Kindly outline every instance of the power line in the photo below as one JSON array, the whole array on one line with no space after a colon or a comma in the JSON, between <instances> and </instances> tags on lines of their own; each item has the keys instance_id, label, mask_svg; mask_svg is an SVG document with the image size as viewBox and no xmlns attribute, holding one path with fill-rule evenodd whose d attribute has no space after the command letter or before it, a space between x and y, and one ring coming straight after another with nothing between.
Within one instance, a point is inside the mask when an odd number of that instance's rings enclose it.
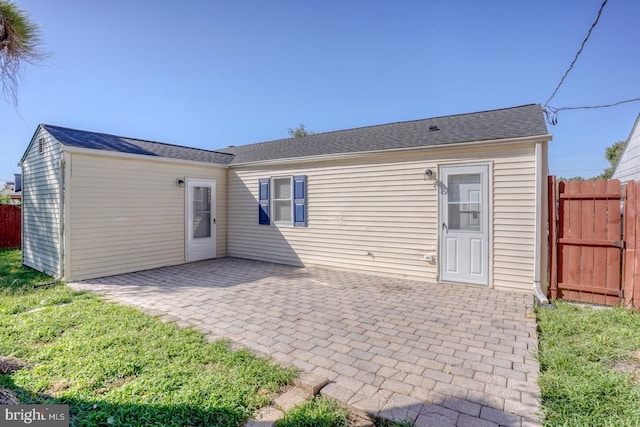
<instances>
[{"instance_id":1,"label":"power line","mask_svg":"<svg viewBox=\"0 0 640 427\"><path fill-rule=\"evenodd\" d=\"M551 100L556 94L560 88L569 73L572 69L576 62L591 34L593 30L599 21L604 7L607 4L608 0L604 0L599 10L596 18L589 30L578 51L569 67L563 76L555 89L552 94L549 98L544 104L543 109L545 109Z\"/></svg>"},{"instance_id":2,"label":"power line","mask_svg":"<svg viewBox=\"0 0 640 427\"><path fill-rule=\"evenodd\" d=\"M546 106L543 108L546 120L550 125L557 125L557 114L559 111L566 110L594 109L607 108L616 106L627 103L633 102L640 101L640 96L635 98L629 99L607 104L591 106L569 107L558 107Z\"/></svg>"},{"instance_id":3,"label":"power line","mask_svg":"<svg viewBox=\"0 0 640 427\"><path fill-rule=\"evenodd\" d=\"M586 36L581 45L573 60L553 92L544 105L543 109L547 123L551 125L556 125L558 112L564 110L596 109L613 107L619 105L632 102L640 101L640 97L620 101L608 104L590 106L570 107L553 107L548 105L551 100L553 99L564 82L566 78L573 68L578 58L582 52L594 29L598 23L604 8L608 1L609 0L604 0L600 7L595 20L588 31Z\"/></svg>"}]
</instances>

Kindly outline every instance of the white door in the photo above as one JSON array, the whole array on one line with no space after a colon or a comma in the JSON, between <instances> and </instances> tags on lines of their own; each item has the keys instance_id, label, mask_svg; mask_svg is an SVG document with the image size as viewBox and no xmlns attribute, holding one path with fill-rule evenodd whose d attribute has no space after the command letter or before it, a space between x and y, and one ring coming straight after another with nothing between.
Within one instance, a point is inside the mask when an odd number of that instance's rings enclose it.
<instances>
[{"instance_id":1,"label":"white door","mask_svg":"<svg viewBox=\"0 0 640 427\"><path fill-rule=\"evenodd\" d=\"M453 282L488 285L489 256L488 251L488 241L489 237L488 228L488 165L461 165L457 166L445 166L440 169L440 194L439 198L440 212L440 260L439 264L440 274L440 280Z\"/></svg>"},{"instance_id":2,"label":"white door","mask_svg":"<svg viewBox=\"0 0 640 427\"><path fill-rule=\"evenodd\" d=\"M216 239L215 198L216 181L192 180L187 179L186 204L187 223L186 228L187 262L215 258L216 252Z\"/></svg>"}]
</instances>

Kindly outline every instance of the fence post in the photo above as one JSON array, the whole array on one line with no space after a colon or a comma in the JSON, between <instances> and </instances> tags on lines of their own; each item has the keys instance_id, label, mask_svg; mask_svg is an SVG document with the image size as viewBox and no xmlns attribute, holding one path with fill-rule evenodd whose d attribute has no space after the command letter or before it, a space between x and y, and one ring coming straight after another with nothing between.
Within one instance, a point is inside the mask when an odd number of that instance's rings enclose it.
<instances>
[{"instance_id":1,"label":"fence post","mask_svg":"<svg viewBox=\"0 0 640 427\"><path fill-rule=\"evenodd\" d=\"M549 232L548 236L549 240L549 289L548 296L553 299L557 299L557 288L558 284L557 275L558 262L557 255L557 207L556 184L556 176L548 176L548 210Z\"/></svg>"},{"instance_id":2,"label":"fence post","mask_svg":"<svg viewBox=\"0 0 640 427\"><path fill-rule=\"evenodd\" d=\"M625 245L623 264L623 275L622 279L624 295L624 304L625 308L640 307L640 299L636 294L640 290L640 286L634 286L637 260L636 249L637 235L636 237L637 206L637 184L633 180L625 184L624 191L625 196L624 200L623 221L624 219L623 238Z\"/></svg>"},{"instance_id":3,"label":"fence post","mask_svg":"<svg viewBox=\"0 0 640 427\"><path fill-rule=\"evenodd\" d=\"M633 276L631 285L633 289L633 307L640 310L640 251L638 247L638 240L640 237L639 226L640 228L640 198L638 194L639 187L638 183L634 181L633 189L635 198L634 211L635 213L634 222L629 225L633 227L634 237Z\"/></svg>"}]
</instances>

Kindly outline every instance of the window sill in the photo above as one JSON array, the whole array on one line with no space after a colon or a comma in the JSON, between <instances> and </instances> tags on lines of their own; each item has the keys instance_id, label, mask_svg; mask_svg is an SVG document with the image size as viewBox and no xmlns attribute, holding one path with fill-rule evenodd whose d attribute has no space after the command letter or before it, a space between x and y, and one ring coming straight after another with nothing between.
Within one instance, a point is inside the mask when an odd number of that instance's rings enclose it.
<instances>
[{"instance_id":1,"label":"window sill","mask_svg":"<svg viewBox=\"0 0 640 427\"><path fill-rule=\"evenodd\" d=\"M278 223L274 222L273 221L272 226L280 228L280 227L285 228L293 228L294 226L292 222L287 223L283 222Z\"/></svg>"}]
</instances>

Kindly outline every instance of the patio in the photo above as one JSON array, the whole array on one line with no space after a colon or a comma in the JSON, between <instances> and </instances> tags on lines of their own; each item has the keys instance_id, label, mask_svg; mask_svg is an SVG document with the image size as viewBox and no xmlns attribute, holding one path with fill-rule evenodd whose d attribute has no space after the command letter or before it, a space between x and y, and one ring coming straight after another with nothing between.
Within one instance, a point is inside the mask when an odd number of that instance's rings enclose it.
<instances>
[{"instance_id":1,"label":"patio","mask_svg":"<svg viewBox=\"0 0 640 427\"><path fill-rule=\"evenodd\" d=\"M113 300L139 308L185 327L195 327L211 339L226 338L275 360L325 377L333 381L320 392L355 409L397 420L413 419L416 426L539 426L538 364L534 357L537 343L535 319L525 316L533 303L532 294L491 290L483 287L422 282L311 267L302 268L231 258L224 258L68 284L74 288L98 292Z\"/></svg>"}]
</instances>

